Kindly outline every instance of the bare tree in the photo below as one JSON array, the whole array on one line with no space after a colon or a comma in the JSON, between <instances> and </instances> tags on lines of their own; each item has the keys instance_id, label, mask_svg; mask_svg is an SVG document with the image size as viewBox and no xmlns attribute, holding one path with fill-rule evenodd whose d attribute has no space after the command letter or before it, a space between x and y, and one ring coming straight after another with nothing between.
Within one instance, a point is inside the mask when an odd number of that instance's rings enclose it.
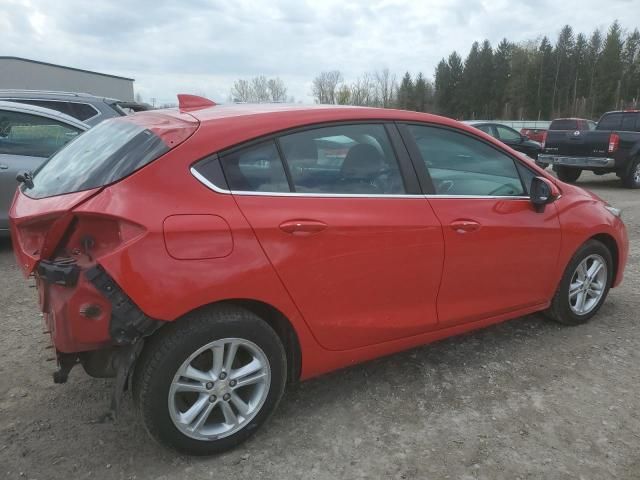
<instances>
[{"instance_id":1,"label":"bare tree","mask_svg":"<svg viewBox=\"0 0 640 480\"><path fill-rule=\"evenodd\" d=\"M287 89L283 81L278 77L269 79L267 83L267 87L269 92L271 102L287 102Z\"/></svg>"},{"instance_id":2,"label":"bare tree","mask_svg":"<svg viewBox=\"0 0 640 480\"><path fill-rule=\"evenodd\" d=\"M343 80L341 72L337 70L322 72L312 80L312 94L314 97L316 102L322 104L335 104L337 99L337 92L338 86Z\"/></svg>"},{"instance_id":3,"label":"bare tree","mask_svg":"<svg viewBox=\"0 0 640 480\"><path fill-rule=\"evenodd\" d=\"M340 105L347 105L351 104L351 91L350 87L346 84L342 84L339 88L337 92L336 99L336 103Z\"/></svg>"},{"instance_id":4,"label":"bare tree","mask_svg":"<svg viewBox=\"0 0 640 480\"><path fill-rule=\"evenodd\" d=\"M263 75L259 76L255 77L251 80L251 85L253 97L252 101L259 102L270 102L270 96L268 82L267 78Z\"/></svg>"},{"instance_id":5,"label":"bare tree","mask_svg":"<svg viewBox=\"0 0 640 480\"><path fill-rule=\"evenodd\" d=\"M385 68L381 71L375 71L374 76L376 87L376 91L377 103L384 108L389 108L392 104L394 93L396 89L396 79L395 74L391 74L389 68Z\"/></svg>"},{"instance_id":6,"label":"bare tree","mask_svg":"<svg viewBox=\"0 0 640 480\"><path fill-rule=\"evenodd\" d=\"M232 101L239 102L248 102L252 101L253 94L251 86L248 80L240 79L235 81L231 90L231 95Z\"/></svg>"},{"instance_id":7,"label":"bare tree","mask_svg":"<svg viewBox=\"0 0 640 480\"><path fill-rule=\"evenodd\" d=\"M375 86L370 74L365 73L354 82L351 86L351 97L350 102L352 105L363 106L370 106L374 105L375 95Z\"/></svg>"}]
</instances>

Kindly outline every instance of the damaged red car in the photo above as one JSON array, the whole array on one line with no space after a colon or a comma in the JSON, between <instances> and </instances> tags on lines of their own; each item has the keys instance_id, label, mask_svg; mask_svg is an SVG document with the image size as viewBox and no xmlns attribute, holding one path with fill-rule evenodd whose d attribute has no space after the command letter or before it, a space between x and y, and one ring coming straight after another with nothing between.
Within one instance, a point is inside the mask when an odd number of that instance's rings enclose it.
<instances>
[{"instance_id":1,"label":"damaged red car","mask_svg":"<svg viewBox=\"0 0 640 480\"><path fill-rule=\"evenodd\" d=\"M421 113L354 107L261 105L218 106L206 99L183 95L178 109L145 112L104 122L75 139L33 173L24 173L10 211L13 246L24 275L35 277L44 318L59 358L54 380L64 383L72 366L80 363L92 377L115 377L114 406L129 384L147 430L161 443L190 454L209 454L233 447L251 435L275 409L288 383L303 380L343 367L538 311L566 325L587 322L601 308L609 290L622 282L629 242L619 210L580 188L560 182L515 151L482 132L449 119Z\"/></svg>"}]
</instances>

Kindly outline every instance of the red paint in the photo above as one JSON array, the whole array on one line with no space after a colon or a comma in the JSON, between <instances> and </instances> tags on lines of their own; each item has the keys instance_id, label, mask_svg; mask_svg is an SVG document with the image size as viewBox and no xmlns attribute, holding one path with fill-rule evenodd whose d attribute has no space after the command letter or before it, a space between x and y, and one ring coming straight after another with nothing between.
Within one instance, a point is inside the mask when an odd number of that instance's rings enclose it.
<instances>
[{"instance_id":1,"label":"red paint","mask_svg":"<svg viewBox=\"0 0 640 480\"><path fill-rule=\"evenodd\" d=\"M82 253L75 255L83 268L98 261L136 305L149 316L164 321L178 321L185 314L201 306L230 299L248 299L265 303L280 311L295 331L302 351L302 379L328 371L546 308L573 253L590 237L607 234L619 249L615 286L621 282L628 253L628 241L623 223L606 210L602 201L578 187L563 184L492 137L450 119L420 113L362 108L244 105L192 109L188 114L173 110L137 114L126 119L164 132L162 138L184 141L156 161L109 187L39 200L17 193L10 214L17 258L28 274L39 260L81 244L81 233L96 235L98 251L90 258ZM428 198L340 198L221 194L208 189L192 176L188 168L199 158L262 135L321 122L362 120L408 121L442 125L479 137L516 158L557 186L559 197L538 214L528 200ZM68 352L100 348L109 344L107 304L98 319L85 318L80 311L87 305L105 300L82 279L75 288L41 285L41 301L57 350Z\"/></svg>"},{"instance_id":2,"label":"red paint","mask_svg":"<svg viewBox=\"0 0 640 480\"><path fill-rule=\"evenodd\" d=\"M220 258L225 257L231 253L233 248L233 240L231 231L228 224L222 217L215 215L171 215L164 220L163 227L164 238L167 251L172 258L179 260L190 260Z\"/></svg>"}]
</instances>

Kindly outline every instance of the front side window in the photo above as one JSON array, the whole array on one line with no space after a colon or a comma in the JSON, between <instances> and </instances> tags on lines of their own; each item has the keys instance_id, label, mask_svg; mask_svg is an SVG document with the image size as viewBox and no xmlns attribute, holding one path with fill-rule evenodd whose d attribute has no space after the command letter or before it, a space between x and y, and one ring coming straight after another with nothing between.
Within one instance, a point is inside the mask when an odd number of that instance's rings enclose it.
<instances>
[{"instance_id":1,"label":"front side window","mask_svg":"<svg viewBox=\"0 0 640 480\"><path fill-rule=\"evenodd\" d=\"M499 139L506 141L521 141L521 135L516 131L510 128L501 125L497 125L496 127L498 134Z\"/></svg>"},{"instance_id":2,"label":"front side window","mask_svg":"<svg viewBox=\"0 0 640 480\"><path fill-rule=\"evenodd\" d=\"M491 125L480 125L475 128L477 128L485 133L495 137L495 134Z\"/></svg>"},{"instance_id":3,"label":"front side window","mask_svg":"<svg viewBox=\"0 0 640 480\"><path fill-rule=\"evenodd\" d=\"M82 132L78 129L49 118L14 111L2 110L0 114L0 154L4 154L39 157L49 157L67 143Z\"/></svg>"},{"instance_id":4,"label":"front side window","mask_svg":"<svg viewBox=\"0 0 640 480\"><path fill-rule=\"evenodd\" d=\"M432 179L436 195L488 196L521 196L526 194L514 160L510 157L487 144L470 136L447 129L427 126L408 125L408 128L416 143L419 151Z\"/></svg>"},{"instance_id":5,"label":"front side window","mask_svg":"<svg viewBox=\"0 0 640 480\"><path fill-rule=\"evenodd\" d=\"M230 153L221 155L221 163L229 188L234 191L261 192L286 192L290 191L283 165L274 141L270 140L262 143L237 150Z\"/></svg>"},{"instance_id":6,"label":"front side window","mask_svg":"<svg viewBox=\"0 0 640 480\"><path fill-rule=\"evenodd\" d=\"M340 125L313 129L280 137L279 142L290 173L295 192L302 193L381 195L402 194L406 192L396 158L383 124L363 124L361 125Z\"/></svg>"}]
</instances>

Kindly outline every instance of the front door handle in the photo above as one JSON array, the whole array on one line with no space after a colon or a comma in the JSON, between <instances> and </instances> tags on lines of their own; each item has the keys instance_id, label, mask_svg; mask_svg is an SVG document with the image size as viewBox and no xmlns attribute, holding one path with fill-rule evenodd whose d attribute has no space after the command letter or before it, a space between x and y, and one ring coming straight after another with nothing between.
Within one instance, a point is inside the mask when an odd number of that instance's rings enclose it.
<instances>
[{"instance_id":1,"label":"front door handle","mask_svg":"<svg viewBox=\"0 0 640 480\"><path fill-rule=\"evenodd\" d=\"M0 170L6 170L10 167L8 165L4 164L0 164Z\"/></svg>"},{"instance_id":2,"label":"front door handle","mask_svg":"<svg viewBox=\"0 0 640 480\"><path fill-rule=\"evenodd\" d=\"M309 235L313 234L318 233L327 228L327 224L319 221L311 220L291 220L281 223L279 227L281 230L287 233L295 235Z\"/></svg>"},{"instance_id":3,"label":"front door handle","mask_svg":"<svg viewBox=\"0 0 640 480\"><path fill-rule=\"evenodd\" d=\"M463 234L478 231L481 227L480 223L473 220L462 219L454 221L450 224L450 228L454 230L456 233Z\"/></svg>"}]
</instances>

